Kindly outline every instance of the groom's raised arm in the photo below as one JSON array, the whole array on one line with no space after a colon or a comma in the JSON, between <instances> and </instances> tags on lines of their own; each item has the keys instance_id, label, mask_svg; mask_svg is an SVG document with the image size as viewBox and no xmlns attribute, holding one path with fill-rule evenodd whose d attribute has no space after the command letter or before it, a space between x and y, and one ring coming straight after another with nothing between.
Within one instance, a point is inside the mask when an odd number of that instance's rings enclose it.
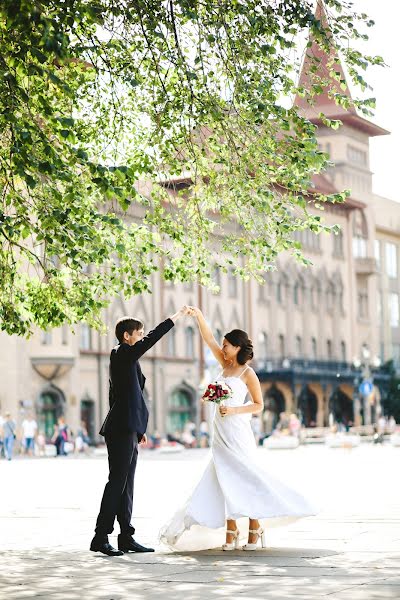
<instances>
[{"instance_id":1,"label":"groom's raised arm","mask_svg":"<svg viewBox=\"0 0 400 600\"><path fill-rule=\"evenodd\" d=\"M182 307L177 313L159 324L144 337L133 345L126 348L126 350L132 360L137 360L161 339L175 325L175 321L180 317L187 314L187 307Z\"/></svg>"}]
</instances>

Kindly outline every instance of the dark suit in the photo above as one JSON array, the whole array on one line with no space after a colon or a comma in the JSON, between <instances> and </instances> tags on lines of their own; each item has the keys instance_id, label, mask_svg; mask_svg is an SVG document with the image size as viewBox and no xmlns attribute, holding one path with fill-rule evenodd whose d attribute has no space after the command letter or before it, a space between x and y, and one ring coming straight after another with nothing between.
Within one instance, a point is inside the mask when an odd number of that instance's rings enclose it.
<instances>
[{"instance_id":1,"label":"dark suit","mask_svg":"<svg viewBox=\"0 0 400 600\"><path fill-rule=\"evenodd\" d=\"M116 516L121 528L121 533L132 535L134 530L130 523L132 512L132 507L134 480L138 451L137 446L146 430L149 416L142 392L145 384L145 378L142 373L138 359L175 325L170 318L161 323L145 337L131 346L125 343L120 344L111 350L110 365L109 397L110 409L100 431L101 435L105 436L108 451L109 469L109 480L106 484L96 525L96 535L103 536L112 533Z\"/></svg>"}]
</instances>

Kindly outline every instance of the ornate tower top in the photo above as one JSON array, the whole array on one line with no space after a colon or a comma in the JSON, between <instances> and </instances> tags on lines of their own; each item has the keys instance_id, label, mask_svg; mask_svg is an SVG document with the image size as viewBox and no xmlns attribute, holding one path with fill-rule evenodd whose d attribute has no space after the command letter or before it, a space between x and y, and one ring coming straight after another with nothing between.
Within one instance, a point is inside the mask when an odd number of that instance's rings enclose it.
<instances>
[{"instance_id":1,"label":"ornate tower top","mask_svg":"<svg viewBox=\"0 0 400 600\"><path fill-rule=\"evenodd\" d=\"M351 100L351 95L341 61L333 44L328 54L310 34L309 40L310 46L306 48L298 85L309 90L311 83L316 83L323 79L329 79L333 89L345 95ZM389 132L359 115L353 105L348 108L336 104L333 94L325 89L319 94L313 97L313 106L303 97L297 95L294 102L301 110L302 114L315 124L323 124L318 113L322 113L329 119L340 120L345 124L365 133L370 137L389 134ZM315 15L321 22L329 37L329 21L322 0L318 0ZM339 80L332 76L332 70L339 76Z\"/></svg>"}]
</instances>

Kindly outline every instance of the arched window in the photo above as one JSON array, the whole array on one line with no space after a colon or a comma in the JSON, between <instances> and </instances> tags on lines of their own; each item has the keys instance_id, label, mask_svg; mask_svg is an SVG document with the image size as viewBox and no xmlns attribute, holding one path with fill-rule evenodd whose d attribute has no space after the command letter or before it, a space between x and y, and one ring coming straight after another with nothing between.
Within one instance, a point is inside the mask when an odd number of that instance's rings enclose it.
<instances>
[{"instance_id":1,"label":"arched window","mask_svg":"<svg viewBox=\"0 0 400 600\"><path fill-rule=\"evenodd\" d=\"M326 294L326 298L327 310L332 311L334 307L335 295L335 291L334 286L332 282L329 282L327 287Z\"/></svg>"},{"instance_id":2,"label":"arched window","mask_svg":"<svg viewBox=\"0 0 400 600\"><path fill-rule=\"evenodd\" d=\"M261 331L263 332L260 332L258 337L259 345L259 358L262 359L266 359L268 356L268 337L266 331Z\"/></svg>"},{"instance_id":3,"label":"arched window","mask_svg":"<svg viewBox=\"0 0 400 600\"><path fill-rule=\"evenodd\" d=\"M311 342L311 355L313 360L317 360L317 341L315 337L312 337Z\"/></svg>"},{"instance_id":4,"label":"arched window","mask_svg":"<svg viewBox=\"0 0 400 600\"><path fill-rule=\"evenodd\" d=\"M167 339L167 355L171 357L175 356L176 354L176 329L174 326L168 333L166 337Z\"/></svg>"},{"instance_id":5,"label":"arched window","mask_svg":"<svg viewBox=\"0 0 400 600\"><path fill-rule=\"evenodd\" d=\"M57 419L64 413L65 398L62 392L52 385L43 391L38 398L36 405L36 410L39 430L43 431L48 442L54 433L54 428L57 422Z\"/></svg>"},{"instance_id":6,"label":"arched window","mask_svg":"<svg viewBox=\"0 0 400 600\"><path fill-rule=\"evenodd\" d=\"M296 282L293 288L293 298L294 304L298 306L300 303L300 287L298 282Z\"/></svg>"},{"instance_id":7,"label":"arched window","mask_svg":"<svg viewBox=\"0 0 400 600\"><path fill-rule=\"evenodd\" d=\"M283 334L279 335L279 349L280 357L283 358L285 357L285 338Z\"/></svg>"},{"instance_id":8,"label":"arched window","mask_svg":"<svg viewBox=\"0 0 400 600\"><path fill-rule=\"evenodd\" d=\"M230 298L236 298L237 296L237 278L235 274L234 273L234 269L231 267L228 271L228 294Z\"/></svg>"},{"instance_id":9,"label":"arched window","mask_svg":"<svg viewBox=\"0 0 400 600\"><path fill-rule=\"evenodd\" d=\"M63 325L61 330L62 344L63 345L67 345L68 343L68 325Z\"/></svg>"},{"instance_id":10,"label":"arched window","mask_svg":"<svg viewBox=\"0 0 400 600\"><path fill-rule=\"evenodd\" d=\"M195 336L195 332L193 328L189 326L185 330L186 356L189 358L194 358L195 352L194 344Z\"/></svg>"},{"instance_id":11,"label":"arched window","mask_svg":"<svg viewBox=\"0 0 400 600\"><path fill-rule=\"evenodd\" d=\"M91 331L90 327L85 323L80 324L80 349L83 350L89 350L92 348Z\"/></svg>"},{"instance_id":12,"label":"arched window","mask_svg":"<svg viewBox=\"0 0 400 600\"><path fill-rule=\"evenodd\" d=\"M343 258L343 233L341 230L337 233L333 233L333 256L336 258Z\"/></svg>"},{"instance_id":13,"label":"arched window","mask_svg":"<svg viewBox=\"0 0 400 600\"><path fill-rule=\"evenodd\" d=\"M302 355L302 339L300 336L296 336L296 355L299 359Z\"/></svg>"},{"instance_id":14,"label":"arched window","mask_svg":"<svg viewBox=\"0 0 400 600\"><path fill-rule=\"evenodd\" d=\"M344 341L341 341L341 360L344 362L346 362L346 345Z\"/></svg>"},{"instance_id":15,"label":"arched window","mask_svg":"<svg viewBox=\"0 0 400 600\"><path fill-rule=\"evenodd\" d=\"M216 265L214 268L213 277L213 279L216 285L220 288L221 288L221 271L220 267Z\"/></svg>"},{"instance_id":16,"label":"arched window","mask_svg":"<svg viewBox=\"0 0 400 600\"><path fill-rule=\"evenodd\" d=\"M331 340L327 340L327 356L328 360L332 360L333 356L332 349L332 342Z\"/></svg>"},{"instance_id":17,"label":"arched window","mask_svg":"<svg viewBox=\"0 0 400 600\"><path fill-rule=\"evenodd\" d=\"M282 302L283 297L282 288L282 283L280 280L277 284L276 289L276 299L279 304L283 303Z\"/></svg>"},{"instance_id":18,"label":"arched window","mask_svg":"<svg viewBox=\"0 0 400 600\"><path fill-rule=\"evenodd\" d=\"M44 345L50 345L52 342L52 332L48 330L46 331L42 331L41 334L41 344Z\"/></svg>"},{"instance_id":19,"label":"arched window","mask_svg":"<svg viewBox=\"0 0 400 600\"><path fill-rule=\"evenodd\" d=\"M220 328L216 328L214 331L214 336L218 344L222 344L222 338L223 334L221 329Z\"/></svg>"},{"instance_id":20,"label":"arched window","mask_svg":"<svg viewBox=\"0 0 400 600\"><path fill-rule=\"evenodd\" d=\"M354 257L359 258L365 258L367 255L367 249L368 231L367 222L364 213L361 209L354 210L353 219L353 253Z\"/></svg>"},{"instance_id":21,"label":"arched window","mask_svg":"<svg viewBox=\"0 0 400 600\"><path fill-rule=\"evenodd\" d=\"M263 276L263 282L258 285L259 292L258 299L262 302L267 300L269 296L271 283L270 279L267 279L267 275L265 273Z\"/></svg>"},{"instance_id":22,"label":"arched window","mask_svg":"<svg viewBox=\"0 0 400 600\"><path fill-rule=\"evenodd\" d=\"M183 431L185 424L194 418L194 412L192 398L189 392L184 389L176 389L171 395L168 402L169 410L167 421L167 431L172 434L174 433Z\"/></svg>"}]
</instances>

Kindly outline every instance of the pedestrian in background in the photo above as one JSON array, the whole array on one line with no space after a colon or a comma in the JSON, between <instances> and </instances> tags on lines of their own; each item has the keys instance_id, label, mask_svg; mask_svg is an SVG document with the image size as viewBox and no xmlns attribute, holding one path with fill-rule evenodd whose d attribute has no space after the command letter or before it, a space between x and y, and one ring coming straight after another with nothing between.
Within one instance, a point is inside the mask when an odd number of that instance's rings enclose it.
<instances>
[{"instance_id":1,"label":"pedestrian in background","mask_svg":"<svg viewBox=\"0 0 400 600\"><path fill-rule=\"evenodd\" d=\"M68 427L65 423L64 419L62 416L58 418L57 425L54 426L54 433L52 439L52 441L56 447L57 456L66 456L67 454L65 448L65 444L68 440Z\"/></svg>"},{"instance_id":2,"label":"pedestrian in background","mask_svg":"<svg viewBox=\"0 0 400 600\"><path fill-rule=\"evenodd\" d=\"M3 425L5 421L5 420L0 413L0 457L4 455L4 440L3 429Z\"/></svg>"},{"instance_id":3,"label":"pedestrian in background","mask_svg":"<svg viewBox=\"0 0 400 600\"><path fill-rule=\"evenodd\" d=\"M250 423L251 427L255 440L257 446L258 446L260 442L261 432L261 418L256 414L252 415Z\"/></svg>"},{"instance_id":4,"label":"pedestrian in background","mask_svg":"<svg viewBox=\"0 0 400 600\"><path fill-rule=\"evenodd\" d=\"M14 444L16 437L16 424L15 422L8 411L5 416L5 421L3 424L4 448L5 454L5 458L8 460L12 460Z\"/></svg>"},{"instance_id":5,"label":"pedestrian in background","mask_svg":"<svg viewBox=\"0 0 400 600\"><path fill-rule=\"evenodd\" d=\"M209 446L209 429L208 424L206 420L203 420L200 424L199 430L200 432L200 447L205 448Z\"/></svg>"},{"instance_id":6,"label":"pedestrian in background","mask_svg":"<svg viewBox=\"0 0 400 600\"><path fill-rule=\"evenodd\" d=\"M45 434L43 431L39 431L38 435L37 436L37 452L38 456L45 456L46 454L46 439Z\"/></svg>"},{"instance_id":7,"label":"pedestrian in background","mask_svg":"<svg viewBox=\"0 0 400 600\"><path fill-rule=\"evenodd\" d=\"M23 446L26 454L30 456L34 455L35 444L35 440L37 428L37 423L33 416L29 413L26 419L22 423L22 428Z\"/></svg>"},{"instance_id":8,"label":"pedestrian in background","mask_svg":"<svg viewBox=\"0 0 400 600\"><path fill-rule=\"evenodd\" d=\"M292 413L290 416L289 421L289 428L290 434L291 436L299 438L300 434L301 426L300 420L298 418L296 414Z\"/></svg>"},{"instance_id":9,"label":"pedestrian in background","mask_svg":"<svg viewBox=\"0 0 400 600\"><path fill-rule=\"evenodd\" d=\"M88 453L89 449L90 440L85 422L82 421L80 427L77 432L75 439L75 452L78 453L83 452Z\"/></svg>"}]
</instances>

